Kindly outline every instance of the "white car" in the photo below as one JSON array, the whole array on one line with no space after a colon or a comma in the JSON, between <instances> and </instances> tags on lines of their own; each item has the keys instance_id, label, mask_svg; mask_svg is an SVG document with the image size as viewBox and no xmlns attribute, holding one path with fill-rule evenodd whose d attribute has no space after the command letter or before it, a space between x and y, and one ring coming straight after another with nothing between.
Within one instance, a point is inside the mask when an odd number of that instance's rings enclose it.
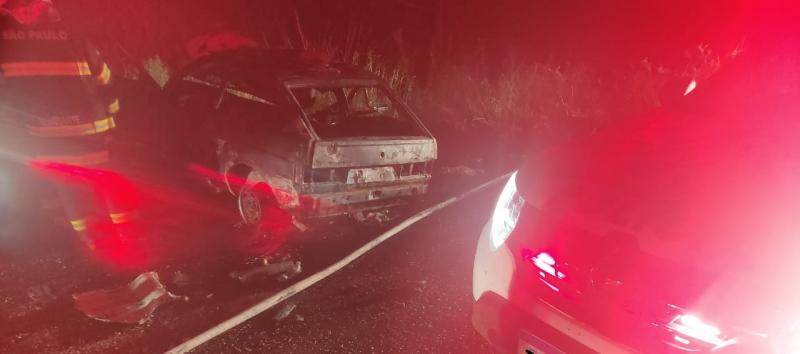
<instances>
[{"instance_id":1,"label":"white car","mask_svg":"<svg viewBox=\"0 0 800 354\"><path fill-rule=\"evenodd\" d=\"M495 211L482 232L475 257L473 287L475 328L500 352L545 354L564 353L800 353L800 195L800 88L796 77L786 77L780 67L740 59L739 66L730 66L672 107L663 108L623 122L602 132L546 151L534 158L509 179L498 199Z\"/></svg>"}]
</instances>

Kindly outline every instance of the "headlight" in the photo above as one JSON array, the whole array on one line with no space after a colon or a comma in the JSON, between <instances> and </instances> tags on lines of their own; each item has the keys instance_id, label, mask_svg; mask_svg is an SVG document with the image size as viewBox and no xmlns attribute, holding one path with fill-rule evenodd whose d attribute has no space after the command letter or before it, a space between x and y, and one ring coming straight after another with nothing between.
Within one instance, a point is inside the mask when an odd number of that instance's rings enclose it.
<instances>
[{"instance_id":1,"label":"headlight","mask_svg":"<svg viewBox=\"0 0 800 354\"><path fill-rule=\"evenodd\" d=\"M514 172L509 179L499 197L492 216L490 233L493 249L497 249L503 244L514 229L517 223L522 208L524 204L524 200L518 193L516 181L517 172Z\"/></svg>"},{"instance_id":2,"label":"headlight","mask_svg":"<svg viewBox=\"0 0 800 354\"><path fill-rule=\"evenodd\" d=\"M692 340L696 340L716 346L722 345L725 341L721 335L722 333L720 329L705 322L696 316L688 314L683 314L675 317L668 326L676 332L674 339L683 344L689 344Z\"/></svg>"},{"instance_id":3,"label":"headlight","mask_svg":"<svg viewBox=\"0 0 800 354\"><path fill-rule=\"evenodd\" d=\"M794 323L787 323L785 327L781 327L773 340L774 344L774 352L778 353L795 354L800 354L800 321L791 321Z\"/></svg>"},{"instance_id":4,"label":"headlight","mask_svg":"<svg viewBox=\"0 0 800 354\"><path fill-rule=\"evenodd\" d=\"M679 313L668 323L666 327L671 333L672 338L668 339L666 343L673 347L686 351L712 351L720 349L736 343L736 339L724 334L720 328L707 322L696 315L685 313Z\"/></svg>"}]
</instances>

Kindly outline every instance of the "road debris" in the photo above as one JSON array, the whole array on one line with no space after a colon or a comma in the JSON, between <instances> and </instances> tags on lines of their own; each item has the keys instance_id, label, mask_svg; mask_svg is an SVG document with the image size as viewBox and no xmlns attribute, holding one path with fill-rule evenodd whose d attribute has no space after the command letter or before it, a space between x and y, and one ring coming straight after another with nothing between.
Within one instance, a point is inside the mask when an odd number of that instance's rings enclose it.
<instances>
[{"instance_id":1,"label":"road debris","mask_svg":"<svg viewBox=\"0 0 800 354\"><path fill-rule=\"evenodd\" d=\"M177 287L184 287L189 284L190 280L190 277L185 272L178 270L173 274L172 279L172 284L176 286Z\"/></svg>"},{"instance_id":2,"label":"road debris","mask_svg":"<svg viewBox=\"0 0 800 354\"><path fill-rule=\"evenodd\" d=\"M302 267L301 263L297 260L288 271L278 276L277 280L281 282L284 282L289 280L293 278L302 272Z\"/></svg>"},{"instance_id":3,"label":"road debris","mask_svg":"<svg viewBox=\"0 0 800 354\"><path fill-rule=\"evenodd\" d=\"M358 212L352 215L354 219L360 223L366 224L379 225L383 225L391 221L390 215L388 210L380 210L382 211L364 212Z\"/></svg>"},{"instance_id":4,"label":"road debris","mask_svg":"<svg viewBox=\"0 0 800 354\"><path fill-rule=\"evenodd\" d=\"M305 232L309 230L309 227L295 218L293 216L292 221L292 222L295 227L295 228L301 232Z\"/></svg>"},{"instance_id":5,"label":"road debris","mask_svg":"<svg viewBox=\"0 0 800 354\"><path fill-rule=\"evenodd\" d=\"M263 258L263 264L251 269L239 272L232 272L230 276L237 279L241 282L246 282L250 280L255 276L261 274L274 275L278 275L277 280L280 281L285 281L290 279L302 272L302 265L300 261L294 261L286 260L276 263L270 263L268 258Z\"/></svg>"},{"instance_id":6,"label":"road debris","mask_svg":"<svg viewBox=\"0 0 800 354\"><path fill-rule=\"evenodd\" d=\"M188 301L188 297L174 295L168 291L160 281L157 272L147 272L140 275L127 285L111 289L95 290L73 295L75 302L76 308L91 318L104 322L110 322L134 324L142 324L152 317L153 313L158 306L171 300L178 299Z\"/></svg>"},{"instance_id":7,"label":"road debris","mask_svg":"<svg viewBox=\"0 0 800 354\"><path fill-rule=\"evenodd\" d=\"M41 285L39 286L35 286L28 289L27 292L28 297L37 307L45 305L51 302L56 299L56 297L48 285Z\"/></svg>"},{"instance_id":8,"label":"road debris","mask_svg":"<svg viewBox=\"0 0 800 354\"><path fill-rule=\"evenodd\" d=\"M294 303L286 303L273 317L273 319L277 321L281 321L288 317L296 308L298 306Z\"/></svg>"}]
</instances>

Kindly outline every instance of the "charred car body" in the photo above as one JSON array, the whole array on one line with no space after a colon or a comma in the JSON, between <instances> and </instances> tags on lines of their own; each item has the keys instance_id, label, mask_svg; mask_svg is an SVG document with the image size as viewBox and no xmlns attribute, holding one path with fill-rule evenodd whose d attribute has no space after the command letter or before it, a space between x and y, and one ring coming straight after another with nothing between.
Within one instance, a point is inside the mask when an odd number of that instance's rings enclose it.
<instances>
[{"instance_id":1,"label":"charred car body","mask_svg":"<svg viewBox=\"0 0 800 354\"><path fill-rule=\"evenodd\" d=\"M305 63L296 53L279 53L250 49L217 53L203 58L190 65L166 86L176 130L188 130L179 141L181 150L191 161L218 171L223 187L237 197L239 209L245 222L252 224L259 222L261 210L271 203L301 218L332 216L397 206L405 198L425 193L431 176L429 172L437 155L436 141L424 125L382 80L367 72L346 65Z\"/></svg>"}]
</instances>

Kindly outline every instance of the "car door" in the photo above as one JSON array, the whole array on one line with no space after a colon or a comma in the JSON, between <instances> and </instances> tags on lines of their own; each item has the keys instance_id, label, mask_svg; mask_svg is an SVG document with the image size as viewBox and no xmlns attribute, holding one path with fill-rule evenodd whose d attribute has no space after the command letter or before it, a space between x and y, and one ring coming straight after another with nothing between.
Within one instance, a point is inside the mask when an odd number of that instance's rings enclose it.
<instances>
[{"instance_id":1,"label":"car door","mask_svg":"<svg viewBox=\"0 0 800 354\"><path fill-rule=\"evenodd\" d=\"M224 170L226 164L246 164L261 174L264 179L279 178L293 182L297 180L296 166L302 161L303 152L307 149L309 138L296 112L292 110L285 97L281 96L277 89L274 94L260 92L258 96L234 87L229 84L218 109L221 126L220 130L224 146L220 158Z\"/></svg>"},{"instance_id":2,"label":"car door","mask_svg":"<svg viewBox=\"0 0 800 354\"><path fill-rule=\"evenodd\" d=\"M216 136L219 129L218 109L223 98L224 89L218 83L221 79L208 72L190 73L174 78L167 88L169 106L167 110L167 116L162 119L165 123L164 149L169 149L169 154L180 160L197 163L210 167L215 164Z\"/></svg>"}]
</instances>

